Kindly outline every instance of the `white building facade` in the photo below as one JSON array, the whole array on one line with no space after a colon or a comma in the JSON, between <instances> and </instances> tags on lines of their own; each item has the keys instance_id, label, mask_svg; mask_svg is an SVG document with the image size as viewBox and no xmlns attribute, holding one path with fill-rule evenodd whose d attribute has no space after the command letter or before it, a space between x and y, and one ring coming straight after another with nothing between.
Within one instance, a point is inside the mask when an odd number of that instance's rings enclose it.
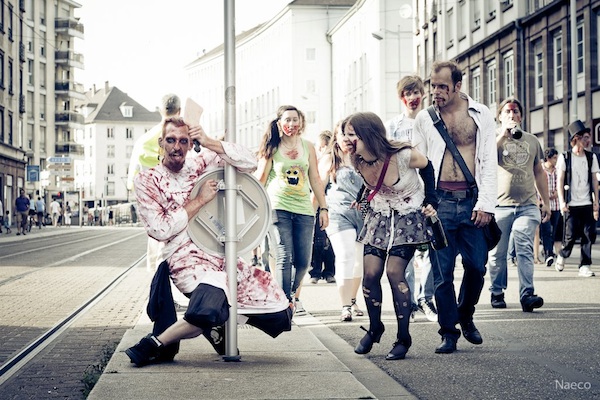
<instances>
[{"instance_id":1,"label":"white building facade","mask_svg":"<svg viewBox=\"0 0 600 400\"><path fill-rule=\"evenodd\" d=\"M83 205L90 207L99 206L103 207L125 202L134 201L132 194L127 190L126 182L131 155L135 141L150 129L162 120L159 111L150 112L138 103L116 87L111 87L107 81L104 87L97 89L95 87L86 93L87 100L79 107L85 118L85 128L79 132L77 140L84 148L84 159L75 161L74 171L76 188L81 191Z\"/></svg>"}]
</instances>

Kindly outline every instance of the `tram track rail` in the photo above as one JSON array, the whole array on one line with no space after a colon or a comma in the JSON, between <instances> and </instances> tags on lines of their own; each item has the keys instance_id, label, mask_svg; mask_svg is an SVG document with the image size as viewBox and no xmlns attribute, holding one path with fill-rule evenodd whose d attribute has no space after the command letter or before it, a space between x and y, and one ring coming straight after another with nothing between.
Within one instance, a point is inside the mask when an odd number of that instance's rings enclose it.
<instances>
[{"instance_id":1,"label":"tram track rail","mask_svg":"<svg viewBox=\"0 0 600 400\"><path fill-rule=\"evenodd\" d=\"M26 365L33 358L47 347L81 316L88 311L98 302L107 295L135 268L139 266L146 258L145 254L125 269L125 270L78 308L60 321L47 331L36 339L17 354L0 366L0 387L11 377Z\"/></svg>"},{"instance_id":2,"label":"tram track rail","mask_svg":"<svg viewBox=\"0 0 600 400\"><path fill-rule=\"evenodd\" d=\"M0 336L4 339L0 350L0 393L7 398L44 398L58 396L65 398L84 398L90 374L94 374L125 331L133 327L145 307L151 274L145 267L147 235L144 230L133 227L109 227L102 229L83 229L74 231L37 232L23 239L7 237L0 241Z\"/></svg>"},{"instance_id":3,"label":"tram track rail","mask_svg":"<svg viewBox=\"0 0 600 400\"><path fill-rule=\"evenodd\" d=\"M37 267L28 271L4 279L0 279L0 287L31 274L38 272L45 269L69 263L94 252L107 248L131 239L132 238L125 238L120 240L103 245L96 248L85 251L72 256L65 259ZM55 245L46 246L14 253L8 255L0 256L0 260L6 258L10 258L54 248L64 246L64 244L53 244ZM93 240L89 238L85 238L70 242L72 244ZM99 237L108 236L112 234L108 233L106 234L94 237L93 239L97 239Z\"/></svg>"}]
</instances>

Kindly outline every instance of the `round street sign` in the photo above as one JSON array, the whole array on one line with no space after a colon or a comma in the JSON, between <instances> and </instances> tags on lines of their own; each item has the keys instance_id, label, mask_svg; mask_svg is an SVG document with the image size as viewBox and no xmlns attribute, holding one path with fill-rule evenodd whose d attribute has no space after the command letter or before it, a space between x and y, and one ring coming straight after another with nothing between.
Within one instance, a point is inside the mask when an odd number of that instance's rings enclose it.
<instances>
[{"instance_id":1,"label":"round street sign","mask_svg":"<svg viewBox=\"0 0 600 400\"><path fill-rule=\"evenodd\" d=\"M237 192L235 214L237 230L233 235L237 240L237 255L247 253L260 244L266 235L271 221L271 209L268 196L262 184L251 174L238 172L236 176ZM226 215L224 181L224 168L218 168L205 173L201 176L191 192L191 197L195 197L204 183L208 180L213 179L219 182L219 191L214 199L204 206L190 222L188 226L188 232L193 242L203 250L211 254L223 256L225 252L226 227Z\"/></svg>"}]
</instances>

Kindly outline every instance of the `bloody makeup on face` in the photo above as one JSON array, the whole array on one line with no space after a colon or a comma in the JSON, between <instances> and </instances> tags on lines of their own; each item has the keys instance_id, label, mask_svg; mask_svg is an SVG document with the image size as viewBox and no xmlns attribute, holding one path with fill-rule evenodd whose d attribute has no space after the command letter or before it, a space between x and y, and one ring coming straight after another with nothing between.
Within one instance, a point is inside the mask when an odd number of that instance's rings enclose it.
<instances>
[{"instance_id":1,"label":"bloody makeup on face","mask_svg":"<svg viewBox=\"0 0 600 400\"><path fill-rule=\"evenodd\" d=\"M514 103L507 103L504 107L503 113L508 117L510 118L512 113L512 119L516 121L517 122L521 122L521 113L518 104Z\"/></svg>"},{"instance_id":2,"label":"bloody makeup on face","mask_svg":"<svg viewBox=\"0 0 600 400\"><path fill-rule=\"evenodd\" d=\"M420 106L422 99L422 94L419 89L415 89L411 91L404 91L402 95L402 100L405 105L411 109L416 109Z\"/></svg>"},{"instance_id":3,"label":"bloody makeup on face","mask_svg":"<svg viewBox=\"0 0 600 400\"><path fill-rule=\"evenodd\" d=\"M297 111L293 110L286 110L282 115L279 122L282 129L285 134L289 136L293 135L297 133L300 126L300 117Z\"/></svg>"}]
</instances>

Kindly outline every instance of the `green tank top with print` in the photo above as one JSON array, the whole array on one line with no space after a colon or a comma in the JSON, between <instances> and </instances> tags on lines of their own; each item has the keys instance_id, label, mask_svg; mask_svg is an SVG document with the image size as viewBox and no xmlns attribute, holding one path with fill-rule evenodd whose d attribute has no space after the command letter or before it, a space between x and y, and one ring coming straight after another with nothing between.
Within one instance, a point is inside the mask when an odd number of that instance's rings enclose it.
<instances>
[{"instance_id":1,"label":"green tank top with print","mask_svg":"<svg viewBox=\"0 0 600 400\"><path fill-rule=\"evenodd\" d=\"M311 200L311 195L310 184L308 175L309 163L309 153L307 145L302 138L303 152L302 156L296 159L291 159L286 156L278 149L274 153L272 161L272 167L267 180L267 190L271 203L272 208L278 210L283 210L294 213L304 215L314 215L314 211Z\"/></svg>"}]
</instances>

